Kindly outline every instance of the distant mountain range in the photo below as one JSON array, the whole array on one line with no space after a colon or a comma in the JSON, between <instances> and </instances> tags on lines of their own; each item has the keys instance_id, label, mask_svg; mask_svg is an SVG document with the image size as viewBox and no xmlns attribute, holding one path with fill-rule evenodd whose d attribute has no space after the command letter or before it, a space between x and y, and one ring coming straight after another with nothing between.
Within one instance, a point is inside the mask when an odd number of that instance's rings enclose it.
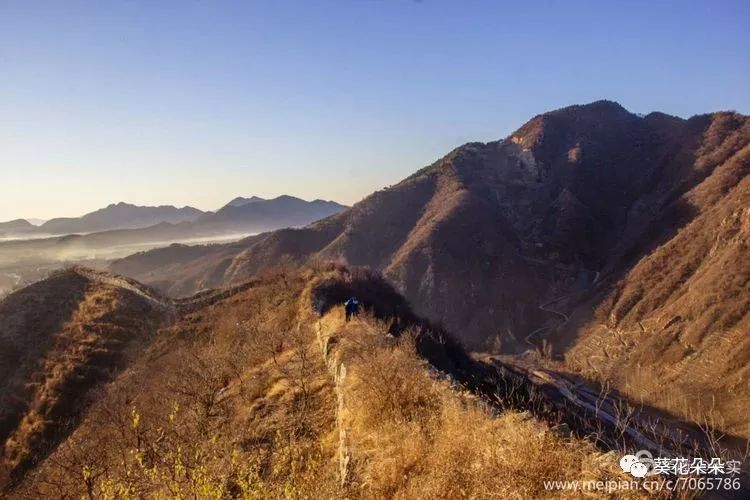
<instances>
[{"instance_id":1,"label":"distant mountain range","mask_svg":"<svg viewBox=\"0 0 750 500\"><path fill-rule=\"evenodd\" d=\"M231 207L237 207L245 205L249 203L252 203L260 201L266 201L265 199L255 196L249 197L251 198L238 197L232 200L228 203L222 208Z\"/></svg>"},{"instance_id":2,"label":"distant mountain range","mask_svg":"<svg viewBox=\"0 0 750 500\"><path fill-rule=\"evenodd\" d=\"M247 198L237 197L216 212L205 212L189 206L178 208L171 206L138 206L126 203L112 204L106 207L77 218L55 218L36 226L23 219L0 223L0 236L55 235L86 234L122 230L145 229L161 226L141 233L131 233L136 239L138 234L158 233L166 228L164 224L177 226L169 231L178 232L190 231L190 237L227 232L254 232L290 226L302 225L337 212L347 207L331 201L316 200L309 202L285 194L270 200L254 196ZM195 222L192 226L181 224Z\"/></svg>"},{"instance_id":3,"label":"distant mountain range","mask_svg":"<svg viewBox=\"0 0 750 500\"><path fill-rule=\"evenodd\" d=\"M283 195L276 198L268 200L256 197L239 199L234 200L216 212L207 214L195 221L194 227L198 231L207 230L244 231L251 227L253 232L258 232L266 230L271 227L298 227L340 212L348 207L332 201L317 200L307 201L291 196Z\"/></svg>"},{"instance_id":4,"label":"distant mountain range","mask_svg":"<svg viewBox=\"0 0 750 500\"><path fill-rule=\"evenodd\" d=\"M35 225L26 220L22 219L0 224L0 235L8 235L33 233L51 235L61 235L87 233L123 229L133 229L142 228L165 222L171 224L194 220L206 213L190 206L179 208L165 205L156 207L140 206L120 202L81 216L73 218L54 218L39 225Z\"/></svg>"},{"instance_id":5,"label":"distant mountain range","mask_svg":"<svg viewBox=\"0 0 750 500\"><path fill-rule=\"evenodd\" d=\"M13 241L0 242L0 265L7 265L22 259L60 260L120 257L143 249L175 242L196 242L216 239L225 241L252 234L290 227L300 227L340 212L348 207L332 201L315 200L307 201L286 195L272 199L250 198L242 202L234 200L216 212L204 212L188 207L180 209L173 207L139 207L122 203L108 207L76 219L52 219L38 228L23 220L0 224L0 236L18 238ZM44 237L58 232L65 236Z\"/></svg>"},{"instance_id":6,"label":"distant mountain range","mask_svg":"<svg viewBox=\"0 0 750 500\"><path fill-rule=\"evenodd\" d=\"M111 269L179 295L241 282L291 256L298 261L329 260L377 269L401 291L419 313L442 324L473 350L512 353L536 348L565 361L567 368L597 380L611 382L634 397L650 399L679 414L687 408L666 404L660 392L665 386L697 408L717 394L717 411L740 433L750 435L745 409L750 402L747 382L750 345L750 118L733 112L718 112L684 119L656 112L643 116L631 113L615 102L603 101L560 109L536 116L507 138L494 142L465 144L389 189L375 192L346 211L301 229L283 229L232 244L198 248L175 247L143 253L115 262Z\"/></svg>"},{"instance_id":7,"label":"distant mountain range","mask_svg":"<svg viewBox=\"0 0 750 500\"><path fill-rule=\"evenodd\" d=\"M0 236L6 235L23 235L37 231L40 228L23 219L17 219L11 221L0 223Z\"/></svg>"},{"instance_id":8,"label":"distant mountain range","mask_svg":"<svg viewBox=\"0 0 750 500\"><path fill-rule=\"evenodd\" d=\"M156 207L138 206L121 202L117 204L112 204L104 208L77 218L60 218L52 219L39 226L39 231L54 234L88 233L118 229L134 229L146 227L161 223L170 223L174 224L187 221L195 220L205 213L195 208L187 206L182 208L177 208L173 206L160 206Z\"/></svg>"}]
</instances>

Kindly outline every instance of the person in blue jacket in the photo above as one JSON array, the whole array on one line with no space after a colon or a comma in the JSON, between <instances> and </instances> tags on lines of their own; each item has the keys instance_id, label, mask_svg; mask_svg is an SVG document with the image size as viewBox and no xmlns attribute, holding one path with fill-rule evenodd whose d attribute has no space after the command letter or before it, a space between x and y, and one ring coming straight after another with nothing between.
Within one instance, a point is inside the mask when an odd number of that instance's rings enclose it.
<instances>
[{"instance_id":1,"label":"person in blue jacket","mask_svg":"<svg viewBox=\"0 0 750 500\"><path fill-rule=\"evenodd\" d=\"M358 314L359 306L359 301L354 297L352 297L346 301L345 304L346 321L348 322L352 316L356 316Z\"/></svg>"}]
</instances>

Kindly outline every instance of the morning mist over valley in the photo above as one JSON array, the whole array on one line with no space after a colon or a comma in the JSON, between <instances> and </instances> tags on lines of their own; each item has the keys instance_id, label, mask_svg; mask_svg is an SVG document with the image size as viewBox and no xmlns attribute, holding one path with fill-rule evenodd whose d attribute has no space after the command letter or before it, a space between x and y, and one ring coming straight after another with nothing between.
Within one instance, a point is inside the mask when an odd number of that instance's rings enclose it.
<instances>
[{"instance_id":1,"label":"morning mist over valley","mask_svg":"<svg viewBox=\"0 0 750 500\"><path fill-rule=\"evenodd\" d=\"M743 2L382 2L332 1L310 2L26 2L0 1L0 394L0 498L332 498L470 499L501 498L746 498L750 487L750 98L748 8Z\"/></svg>"}]
</instances>

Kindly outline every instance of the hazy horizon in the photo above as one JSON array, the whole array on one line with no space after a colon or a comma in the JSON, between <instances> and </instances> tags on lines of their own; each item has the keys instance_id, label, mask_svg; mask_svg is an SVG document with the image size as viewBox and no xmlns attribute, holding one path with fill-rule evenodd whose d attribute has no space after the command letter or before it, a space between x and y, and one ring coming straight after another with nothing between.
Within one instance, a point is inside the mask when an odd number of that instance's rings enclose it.
<instances>
[{"instance_id":1,"label":"hazy horizon","mask_svg":"<svg viewBox=\"0 0 750 500\"><path fill-rule=\"evenodd\" d=\"M375 190L391 185L464 143L501 139L536 114L569 105L609 98L638 113L660 111L680 116L730 109L750 114L750 69L746 63L750 34L745 25L750 9L746 2L571 2L531 6L507 2L292 2L53 2L0 0L0 219L74 217L122 200L139 205L188 205L212 211L237 196L290 194L305 199L331 199L349 206Z\"/></svg>"},{"instance_id":2,"label":"hazy horizon","mask_svg":"<svg viewBox=\"0 0 750 500\"><path fill-rule=\"evenodd\" d=\"M313 201L319 199L336 202L346 205L351 205L334 200L318 198L308 198L288 193L282 193L260 196L252 193L250 194L239 194L231 197L217 206L205 208L191 204L181 205L170 203L161 202L150 204L135 203L126 199L122 200L111 201L81 213L56 215L47 218L35 217L17 217L13 219L4 219L0 218L0 223L21 219L38 226L50 220L57 218L77 218L107 207L121 203L144 207L172 206L179 209L191 207L196 208L204 212L215 212L222 208L237 197L249 198L253 196L258 196L263 199L270 200L285 195L292 196L307 201Z\"/></svg>"}]
</instances>

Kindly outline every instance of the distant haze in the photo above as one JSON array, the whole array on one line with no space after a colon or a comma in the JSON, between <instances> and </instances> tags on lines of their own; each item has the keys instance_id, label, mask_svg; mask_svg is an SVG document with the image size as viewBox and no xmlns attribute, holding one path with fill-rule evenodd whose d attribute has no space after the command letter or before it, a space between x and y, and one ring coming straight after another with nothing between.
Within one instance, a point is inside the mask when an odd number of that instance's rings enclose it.
<instances>
[{"instance_id":1,"label":"distant haze","mask_svg":"<svg viewBox=\"0 0 750 500\"><path fill-rule=\"evenodd\" d=\"M742 1L707 2L613 2L392 1L256 2L143 2L53 2L10 0L0 3L0 220L77 216L120 201L149 206L164 204L214 210L242 192L269 198L285 193L307 199L323 198L351 204L373 191L394 183L461 143L501 138L535 114L566 105L610 98L637 112L659 110L684 117L708 110L734 109L750 114L750 67L748 63L750 3Z\"/></svg>"},{"instance_id":2,"label":"distant haze","mask_svg":"<svg viewBox=\"0 0 750 500\"><path fill-rule=\"evenodd\" d=\"M0 297L16 286L37 280L66 263L83 262L90 266L102 266L104 260L120 258L138 252L167 246L177 243L194 245L231 242L266 231L292 227L300 227L343 211L348 207L330 201L318 200L308 201L286 195L267 200L256 196L234 198L214 212L203 212L191 207L176 208L171 206L143 207L125 203L112 204L78 218L54 218L37 227L22 219L0 222Z\"/></svg>"}]
</instances>

